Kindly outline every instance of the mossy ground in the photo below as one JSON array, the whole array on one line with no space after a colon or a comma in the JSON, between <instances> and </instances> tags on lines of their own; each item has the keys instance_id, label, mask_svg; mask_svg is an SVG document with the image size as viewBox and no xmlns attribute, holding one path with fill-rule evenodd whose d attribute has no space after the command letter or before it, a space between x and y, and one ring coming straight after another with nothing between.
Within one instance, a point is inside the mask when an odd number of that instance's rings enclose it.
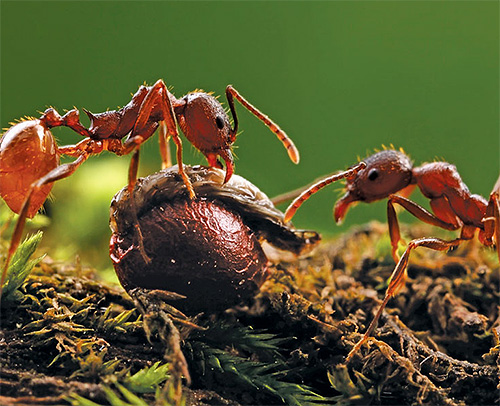
<instances>
[{"instance_id":1,"label":"mossy ground","mask_svg":"<svg viewBox=\"0 0 500 406\"><path fill-rule=\"evenodd\" d=\"M272 267L270 277L252 303L215 315L202 315L191 321L204 329L194 329L185 323L176 324L183 340L182 350L187 360L192 380L179 397L168 368L163 341L154 334L148 342L143 326L143 319L128 296L121 288L99 280L96 271L74 264L55 263L46 256L32 271L20 288L22 294L2 303L0 341L0 404L142 404L235 405L298 404L451 405L491 405L499 403L500 330L499 301L499 265L494 253L473 242L447 254L420 248L411 255L408 284L389 304L372 339L345 365L345 358L350 349L361 337L378 306L385 290L387 280L394 267L385 226L375 223L355 229L335 240L322 243L311 256L292 263L282 262ZM405 229L408 238L436 233L434 228L415 226Z\"/></svg>"}]
</instances>

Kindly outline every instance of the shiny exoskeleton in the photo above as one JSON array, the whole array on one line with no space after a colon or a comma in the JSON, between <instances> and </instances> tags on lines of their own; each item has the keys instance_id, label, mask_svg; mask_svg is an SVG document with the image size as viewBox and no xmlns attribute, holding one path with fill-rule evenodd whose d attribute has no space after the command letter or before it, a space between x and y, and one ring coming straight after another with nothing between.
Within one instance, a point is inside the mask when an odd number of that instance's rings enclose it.
<instances>
[{"instance_id":1,"label":"shiny exoskeleton","mask_svg":"<svg viewBox=\"0 0 500 406\"><path fill-rule=\"evenodd\" d=\"M177 124L189 141L205 155L210 166L222 168L219 157L225 162L226 172L222 182L228 182L234 170L231 148L236 139L238 124L234 103L235 98L269 127L284 144L292 161L298 164L299 154L293 143L276 124L247 101L231 86L227 86L226 95L235 126L231 127L230 119L217 99L209 94L199 91L190 93L179 99L170 93L162 80L158 80L153 86L141 86L127 105L120 109L95 114L84 110L92 122L88 129L80 123L79 112L76 108L62 116L53 108L48 108L39 119L26 120L12 126L0 139L0 195L11 209L19 215L2 273L0 285L4 282L7 269L13 254L19 245L26 218L32 218L40 208L50 192L53 182L69 176L92 155L107 151L119 155L133 154L130 165L128 187L129 193L133 190L137 175L140 147L160 127L160 149L164 167L171 166L168 140L171 136L177 148L177 161L182 178L191 198L196 196L189 179L183 171L182 156L182 145L177 128ZM75 145L58 146L50 130L59 126L66 126L85 138ZM59 164L61 154L76 158L72 163Z\"/></svg>"},{"instance_id":2,"label":"shiny exoskeleton","mask_svg":"<svg viewBox=\"0 0 500 406\"><path fill-rule=\"evenodd\" d=\"M197 197L190 199L178 170L175 166L138 180L134 192L137 205L137 217L143 233L144 246L150 261L146 262L140 252L133 213L127 201L127 188L120 191L114 198L111 205L111 228L113 232L110 244L110 254L117 274L121 283L127 291L139 288L172 292L176 293L175 307L188 314L221 310L231 307L251 297L267 277L268 261L260 241L265 240L275 247L298 255L311 249L320 240L316 232L296 230L283 222L284 216L258 188L240 176L233 175L229 181L223 184L224 172L218 168L194 167L185 166L185 171L191 181Z\"/></svg>"},{"instance_id":3,"label":"shiny exoskeleton","mask_svg":"<svg viewBox=\"0 0 500 406\"><path fill-rule=\"evenodd\" d=\"M338 223L344 218L350 206L358 202L371 202L382 199L388 199L387 210L389 232L391 241L393 258L397 264L392 274L383 302L361 341L349 352L348 359L358 350L374 330L389 299L393 296L404 286L409 258L411 251L420 246L440 251L446 251L456 247L465 241L473 238L477 231L479 241L486 246L496 245L500 261L500 246L499 242L500 230L500 177L487 200L479 195L471 193L460 177L455 166L446 162L433 162L414 167L408 156L401 150L383 150L368 157L356 166L345 172L331 176L315 184L303 192L288 208L285 215L285 221L289 221L302 203L318 190L337 179L346 178L346 194L335 203L334 218ZM421 221L448 230L462 230L459 237L449 241L432 237L421 238L410 241L401 257L397 255L398 244L401 238L398 221L395 209L396 204L401 206ZM429 201L432 213L407 198L416 186Z\"/></svg>"}]
</instances>

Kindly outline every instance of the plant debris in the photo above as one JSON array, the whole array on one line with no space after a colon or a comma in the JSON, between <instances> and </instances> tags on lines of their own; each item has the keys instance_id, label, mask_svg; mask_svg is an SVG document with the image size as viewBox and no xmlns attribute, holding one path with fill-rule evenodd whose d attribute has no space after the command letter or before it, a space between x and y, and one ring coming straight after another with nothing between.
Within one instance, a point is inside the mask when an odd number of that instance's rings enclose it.
<instances>
[{"instance_id":1,"label":"plant debris","mask_svg":"<svg viewBox=\"0 0 500 406\"><path fill-rule=\"evenodd\" d=\"M385 225L370 223L332 241L324 242L309 257L293 262L282 262L272 266L269 278L251 303L216 314L202 314L190 319L191 324L173 320L179 331L192 382L190 386L183 384L181 394L175 386L164 343L159 334L145 329L143 316L122 288L100 280L96 271L81 265L56 263L47 257L30 260L39 237L26 241L14 263L24 274L9 277L11 285L1 304L0 357L0 403L4 405L151 405L324 405L328 404L417 405L494 405L500 401L499 371L500 365L499 265L493 253L473 241L448 254L418 248L411 256L407 286L390 301L374 335L346 365L345 357L367 327L379 305L394 265ZM408 239L437 232L426 225L402 228ZM26 277L27 267L34 269Z\"/></svg>"}]
</instances>

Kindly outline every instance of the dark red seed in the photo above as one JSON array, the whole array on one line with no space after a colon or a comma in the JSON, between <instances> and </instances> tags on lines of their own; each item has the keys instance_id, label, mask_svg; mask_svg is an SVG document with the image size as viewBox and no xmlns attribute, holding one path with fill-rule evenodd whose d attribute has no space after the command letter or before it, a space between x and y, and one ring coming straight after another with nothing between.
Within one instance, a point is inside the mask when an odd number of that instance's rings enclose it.
<instances>
[{"instance_id":1,"label":"dark red seed","mask_svg":"<svg viewBox=\"0 0 500 406\"><path fill-rule=\"evenodd\" d=\"M152 207L141 215L139 221L146 253L151 259L151 263L146 263L139 250L138 233L132 229L123 234L114 233L111 240L111 255L118 278L127 291L136 287L165 290L185 295L186 299L177 300L172 303L176 308L187 313L209 312L224 309L235 305L253 296L264 280L267 260L258 240L250 228L245 225L238 214L229 211L220 203L202 199L192 200L185 198L180 198L173 201L167 201Z\"/></svg>"}]
</instances>

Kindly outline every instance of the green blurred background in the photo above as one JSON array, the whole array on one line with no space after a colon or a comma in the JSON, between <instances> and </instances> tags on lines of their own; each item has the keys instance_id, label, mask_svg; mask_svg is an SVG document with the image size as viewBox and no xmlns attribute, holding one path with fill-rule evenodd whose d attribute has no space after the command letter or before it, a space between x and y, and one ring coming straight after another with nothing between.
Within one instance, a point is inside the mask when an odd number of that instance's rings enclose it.
<instances>
[{"instance_id":1,"label":"green blurred background","mask_svg":"<svg viewBox=\"0 0 500 406\"><path fill-rule=\"evenodd\" d=\"M471 191L487 196L499 175L499 7L497 1L449 1L227 2L112 1L108 2L17 2L1 1L1 126L25 115L35 116L50 105L61 111L75 106L97 112L124 106L143 81L151 84L161 77L178 97L197 88L223 95L226 84L232 84L249 100L286 130L301 152L300 166L292 164L276 137L252 115L237 105L242 133L236 143L236 172L252 181L271 196L302 186L320 176L346 167L385 144L405 148L417 165L439 157L455 164ZM86 263L107 268L108 208L112 195L125 184L129 158L104 154L89 160L73 177L59 182L53 190L54 200L47 208L52 220L44 240L51 256L68 259L78 252ZM304 205L293 221L298 227L313 228L328 234L341 232L354 225L374 219L385 221L385 204L359 205L350 211L342 227L334 225L331 209L339 193L339 185L324 190ZM159 170L160 162L156 136L142 148L141 176ZM186 164L205 163L205 159L184 140ZM66 129L55 129L54 133L62 144L79 142L79 137Z\"/></svg>"}]
</instances>

